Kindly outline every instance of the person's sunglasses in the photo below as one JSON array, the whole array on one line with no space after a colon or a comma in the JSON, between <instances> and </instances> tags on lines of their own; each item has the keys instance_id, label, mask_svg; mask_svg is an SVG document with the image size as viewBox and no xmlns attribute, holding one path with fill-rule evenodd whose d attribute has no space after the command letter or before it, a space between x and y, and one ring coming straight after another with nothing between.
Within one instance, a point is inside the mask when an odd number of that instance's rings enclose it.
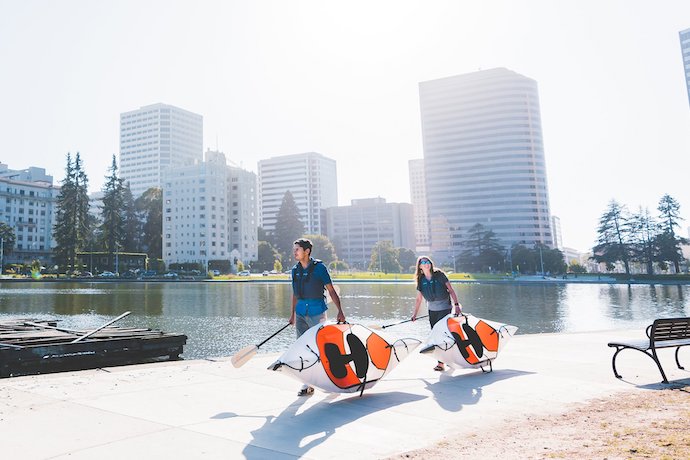
<instances>
[{"instance_id":1,"label":"person's sunglasses","mask_svg":"<svg viewBox=\"0 0 690 460\"><path fill-rule=\"evenodd\" d=\"M430 264L432 263L428 260L422 260L421 262L420 260L420 265L425 264Z\"/></svg>"}]
</instances>

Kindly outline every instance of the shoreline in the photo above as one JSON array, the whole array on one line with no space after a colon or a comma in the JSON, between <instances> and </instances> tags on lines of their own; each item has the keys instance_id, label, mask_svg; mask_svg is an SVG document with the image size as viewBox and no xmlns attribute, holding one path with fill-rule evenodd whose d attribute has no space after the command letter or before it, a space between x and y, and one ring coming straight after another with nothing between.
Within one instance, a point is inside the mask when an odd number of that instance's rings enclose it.
<instances>
[{"instance_id":1,"label":"shoreline","mask_svg":"<svg viewBox=\"0 0 690 460\"><path fill-rule=\"evenodd\" d=\"M690 280L666 279L632 279L623 280L611 277L580 277L556 278L536 276L526 276L509 279L491 279L457 278L450 274L449 279L451 283L464 284L532 285L596 284L611 285L655 285L676 286L690 285ZM6 282L11 283L55 283L59 282L68 283L189 283L291 283L290 279L273 277L266 278L259 275L253 277L237 279L232 278L216 279L201 278L181 279L158 279L154 278L142 279L84 278L55 278L49 277L38 279L28 278L0 277L0 283ZM413 283L412 275L402 275L391 278L358 278L340 277L336 275L332 277L334 284L364 283L381 284Z\"/></svg>"}]
</instances>

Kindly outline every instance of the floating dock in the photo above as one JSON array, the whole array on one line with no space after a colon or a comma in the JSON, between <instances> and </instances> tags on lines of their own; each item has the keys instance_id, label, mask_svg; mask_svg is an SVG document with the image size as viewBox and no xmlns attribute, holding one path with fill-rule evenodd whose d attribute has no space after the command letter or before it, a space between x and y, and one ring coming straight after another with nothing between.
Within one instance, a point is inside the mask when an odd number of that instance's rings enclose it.
<instances>
[{"instance_id":1,"label":"floating dock","mask_svg":"<svg viewBox=\"0 0 690 460\"><path fill-rule=\"evenodd\" d=\"M5 377L85 369L179 359L187 339L187 335L140 328L129 328L110 326L91 331L60 328L55 321L24 319L0 321L0 377Z\"/></svg>"}]
</instances>

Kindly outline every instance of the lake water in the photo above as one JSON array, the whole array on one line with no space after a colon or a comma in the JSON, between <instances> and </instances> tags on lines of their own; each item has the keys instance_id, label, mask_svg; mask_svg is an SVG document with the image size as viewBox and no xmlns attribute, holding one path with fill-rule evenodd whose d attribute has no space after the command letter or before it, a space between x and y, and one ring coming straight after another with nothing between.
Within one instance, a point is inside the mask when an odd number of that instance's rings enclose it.
<instances>
[{"instance_id":1,"label":"lake water","mask_svg":"<svg viewBox=\"0 0 690 460\"><path fill-rule=\"evenodd\" d=\"M20 318L57 319L62 327L88 330L98 326L126 311L133 313L118 322L118 326L143 327L187 334L188 340L183 357L190 359L229 356L244 346L261 341L286 323L290 312L291 286L284 282L39 282L0 282L0 319ZM479 317L519 326L518 334L642 328L658 317L690 316L690 285L545 284L513 284L453 283L465 311ZM413 283L386 283L342 282L339 288L348 322L384 325L410 318L416 293ZM424 319L385 329L384 334L394 337L409 336L424 339L429 331L428 321ZM289 328L261 348L267 352L282 351L295 340L294 329ZM330 318L335 318L335 308L329 310Z\"/></svg>"}]
</instances>

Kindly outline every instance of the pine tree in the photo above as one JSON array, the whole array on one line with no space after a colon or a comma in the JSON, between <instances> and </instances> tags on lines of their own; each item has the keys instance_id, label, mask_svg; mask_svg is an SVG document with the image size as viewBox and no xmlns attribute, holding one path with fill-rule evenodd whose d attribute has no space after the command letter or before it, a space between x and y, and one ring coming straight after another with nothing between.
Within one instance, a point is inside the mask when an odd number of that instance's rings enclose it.
<instances>
[{"instance_id":1,"label":"pine tree","mask_svg":"<svg viewBox=\"0 0 690 460\"><path fill-rule=\"evenodd\" d=\"M66 174L56 201L56 218L53 230L53 235L56 245L54 252L55 260L62 271L76 271L77 253L85 248L90 233L92 220L89 214L88 179L83 169L79 151L72 162L71 153L67 153Z\"/></svg>"},{"instance_id":2,"label":"pine tree","mask_svg":"<svg viewBox=\"0 0 690 460\"><path fill-rule=\"evenodd\" d=\"M464 249L461 253L458 259L460 266L471 271L484 271L490 268L495 269L499 267L503 261L503 256L505 249L500 243L494 232L477 223L468 230L465 238L462 243Z\"/></svg>"},{"instance_id":3,"label":"pine tree","mask_svg":"<svg viewBox=\"0 0 690 460\"><path fill-rule=\"evenodd\" d=\"M56 199L56 213L55 224L53 230L53 238L56 243L54 250L54 258L59 267L60 271L66 271L71 259L71 253L73 249L75 237L74 232L75 229L74 222L75 207L71 204L74 202L74 169L70 153L67 153L67 163L65 172L65 176L61 183L60 192Z\"/></svg>"},{"instance_id":4,"label":"pine tree","mask_svg":"<svg viewBox=\"0 0 690 460\"><path fill-rule=\"evenodd\" d=\"M141 249L141 227L142 227L131 190L129 182L127 182L123 188L123 212L124 226L123 247L126 252L139 252Z\"/></svg>"},{"instance_id":5,"label":"pine tree","mask_svg":"<svg viewBox=\"0 0 690 460\"><path fill-rule=\"evenodd\" d=\"M294 200L292 193L288 190L284 195L283 199L276 218L276 222L273 240L274 240L274 246L282 256L282 260L288 261L292 259L293 242L304 235L305 227L301 220L300 212Z\"/></svg>"},{"instance_id":6,"label":"pine tree","mask_svg":"<svg viewBox=\"0 0 690 460\"><path fill-rule=\"evenodd\" d=\"M640 206L638 212L633 214L629 220L631 239L633 246L633 252L635 260L645 265L647 274L653 274L653 262L658 259L657 235L659 226L654 217L650 214L648 209L644 209Z\"/></svg>"},{"instance_id":7,"label":"pine tree","mask_svg":"<svg viewBox=\"0 0 690 460\"><path fill-rule=\"evenodd\" d=\"M675 227L679 227L679 221L684 219L680 218L679 210L680 206L678 202L666 193L661 199L657 208L660 213L660 225L661 233L657 238L657 243L659 247L659 256L660 262L671 261L674 265L675 273L680 273L680 261L682 257L680 249L680 245L688 241L684 238L678 237L675 233Z\"/></svg>"},{"instance_id":8,"label":"pine tree","mask_svg":"<svg viewBox=\"0 0 690 460\"><path fill-rule=\"evenodd\" d=\"M106 181L103 187L103 203L101 207L101 223L100 227L101 243L105 250L108 256L108 266L113 268L114 273L118 271L118 267L114 267L114 256L115 253L122 250L125 234L124 203L124 190L123 181L117 175L117 163L114 155L113 155L111 167L109 168L110 174L105 177Z\"/></svg>"},{"instance_id":9,"label":"pine tree","mask_svg":"<svg viewBox=\"0 0 690 460\"><path fill-rule=\"evenodd\" d=\"M137 211L142 217L143 224L141 230L141 248L146 251L150 259L158 259L162 258L162 189L153 187L147 190L135 200L135 207Z\"/></svg>"},{"instance_id":10,"label":"pine tree","mask_svg":"<svg viewBox=\"0 0 690 460\"><path fill-rule=\"evenodd\" d=\"M630 227L628 223L629 219L627 211L625 207L612 200L604 214L600 217L599 226L597 230L598 236L598 243L593 249L594 255L591 257L596 261L606 263L607 269L612 269L615 261L622 261L624 265L626 274L630 274L629 259L630 261L632 247L630 239Z\"/></svg>"},{"instance_id":11,"label":"pine tree","mask_svg":"<svg viewBox=\"0 0 690 460\"><path fill-rule=\"evenodd\" d=\"M72 266L75 266L77 259L77 253L83 251L87 248L90 235L92 233L94 220L90 213L90 200L88 194L88 178L84 169L79 152L76 153L74 165L74 191L75 221L75 241L74 250L72 256Z\"/></svg>"}]
</instances>

